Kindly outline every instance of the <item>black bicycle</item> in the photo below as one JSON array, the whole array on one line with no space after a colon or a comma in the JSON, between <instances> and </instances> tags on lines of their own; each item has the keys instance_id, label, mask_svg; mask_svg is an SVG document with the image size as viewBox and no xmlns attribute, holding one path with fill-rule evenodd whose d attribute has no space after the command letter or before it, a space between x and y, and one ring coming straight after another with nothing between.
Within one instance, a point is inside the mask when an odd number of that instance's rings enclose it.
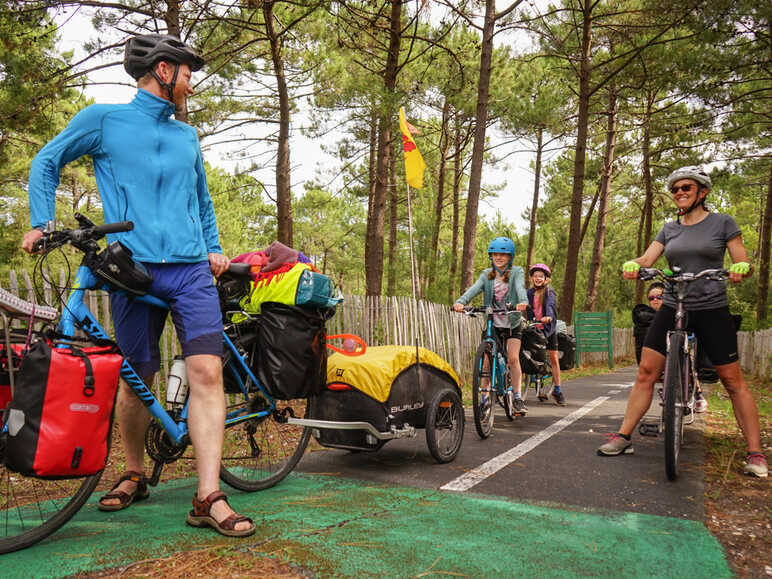
<instances>
[{"instance_id":1,"label":"black bicycle","mask_svg":"<svg viewBox=\"0 0 772 579\"><path fill-rule=\"evenodd\" d=\"M697 339L687 331L688 320L684 304L688 284L702 278L719 281L727 280L729 273L726 269L708 269L695 274L649 268L640 268L638 278L644 281L660 278L672 292L676 299L675 328L667 334L667 350L665 366L661 422L658 428L665 433L665 465L667 478L672 481L678 477L678 464L684 424L693 422L697 384L696 353ZM658 426L643 424L638 429L643 434L651 434L643 431Z\"/></svg>"}]
</instances>

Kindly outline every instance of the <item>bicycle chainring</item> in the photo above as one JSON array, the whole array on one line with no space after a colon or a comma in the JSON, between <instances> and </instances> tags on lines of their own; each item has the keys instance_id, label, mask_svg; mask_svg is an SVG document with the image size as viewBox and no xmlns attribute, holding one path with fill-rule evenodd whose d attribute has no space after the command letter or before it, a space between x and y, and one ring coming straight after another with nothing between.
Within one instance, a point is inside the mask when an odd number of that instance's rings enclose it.
<instances>
[{"instance_id":1,"label":"bicycle chainring","mask_svg":"<svg viewBox=\"0 0 772 579\"><path fill-rule=\"evenodd\" d=\"M149 456L156 462L169 463L173 462L182 457L187 447L187 444L178 445L171 440L165 430L157 422L151 422L147 429L145 437L145 445Z\"/></svg>"}]
</instances>

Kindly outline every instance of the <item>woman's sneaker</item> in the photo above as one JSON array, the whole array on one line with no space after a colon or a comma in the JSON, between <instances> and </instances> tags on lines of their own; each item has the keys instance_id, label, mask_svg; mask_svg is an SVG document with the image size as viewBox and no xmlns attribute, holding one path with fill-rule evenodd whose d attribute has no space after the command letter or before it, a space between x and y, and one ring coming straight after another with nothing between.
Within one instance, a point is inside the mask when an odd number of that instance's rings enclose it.
<instances>
[{"instance_id":1,"label":"woman's sneaker","mask_svg":"<svg viewBox=\"0 0 772 579\"><path fill-rule=\"evenodd\" d=\"M516 397L518 398L514 398L513 403L516 414L523 416L527 415L528 409L524 400L520 397Z\"/></svg>"},{"instance_id":2,"label":"woman's sneaker","mask_svg":"<svg viewBox=\"0 0 772 579\"><path fill-rule=\"evenodd\" d=\"M749 453L746 458L746 462L744 466L744 474L764 478L768 477L768 465L765 456L761 453Z\"/></svg>"},{"instance_id":3,"label":"woman's sneaker","mask_svg":"<svg viewBox=\"0 0 772 579\"><path fill-rule=\"evenodd\" d=\"M708 408L708 403L706 399L700 394L695 400L695 413L705 413Z\"/></svg>"},{"instance_id":4,"label":"woman's sneaker","mask_svg":"<svg viewBox=\"0 0 772 579\"><path fill-rule=\"evenodd\" d=\"M634 451L631 440L626 439L617 433L608 433L606 435L608 439L607 442L600 446L597 450L598 455L605 456L615 456L621 454L632 454Z\"/></svg>"},{"instance_id":5,"label":"woman's sneaker","mask_svg":"<svg viewBox=\"0 0 772 579\"><path fill-rule=\"evenodd\" d=\"M566 402L565 397L562 391L558 392L553 391L552 396L554 399L557 405L564 406L566 406Z\"/></svg>"}]
</instances>

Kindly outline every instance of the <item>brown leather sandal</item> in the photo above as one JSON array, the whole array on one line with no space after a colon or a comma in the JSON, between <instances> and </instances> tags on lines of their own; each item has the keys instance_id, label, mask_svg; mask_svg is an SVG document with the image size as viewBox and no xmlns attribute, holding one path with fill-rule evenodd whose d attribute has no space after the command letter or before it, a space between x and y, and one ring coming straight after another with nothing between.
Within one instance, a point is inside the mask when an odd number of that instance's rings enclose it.
<instances>
[{"instance_id":1,"label":"brown leather sandal","mask_svg":"<svg viewBox=\"0 0 772 579\"><path fill-rule=\"evenodd\" d=\"M256 528L251 518L235 513L232 514L222 521L218 523L210 514L212 504L220 500L228 501L224 492L218 490L212 492L203 500L199 500L195 493L192 502L194 508L187 515L186 521L189 525L197 527L209 526L221 534L230 537L245 537L251 535L255 532ZM235 525L243 521L249 522L251 527L241 530L235 530Z\"/></svg>"},{"instance_id":2,"label":"brown leather sandal","mask_svg":"<svg viewBox=\"0 0 772 579\"><path fill-rule=\"evenodd\" d=\"M149 491L147 485L147 479L144 474L136 471L126 471L119 479L109 492L100 498L98 504L99 511L116 511L124 509L130 506L133 502L143 500L149 498ZM123 481L131 481L137 484L136 489L131 493L127 493L116 489ZM103 501L117 498L119 502L114 504L105 504Z\"/></svg>"}]
</instances>

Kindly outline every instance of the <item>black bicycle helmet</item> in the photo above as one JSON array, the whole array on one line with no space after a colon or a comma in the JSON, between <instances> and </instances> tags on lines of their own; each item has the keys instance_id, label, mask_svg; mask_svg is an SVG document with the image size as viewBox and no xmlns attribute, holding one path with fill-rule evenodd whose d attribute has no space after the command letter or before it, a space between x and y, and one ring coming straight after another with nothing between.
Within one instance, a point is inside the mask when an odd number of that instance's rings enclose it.
<instances>
[{"instance_id":1,"label":"black bicycle helmet","mask_svg":"<svg viewBox=\"0 0 772 579\"><path fill-rule=\"evenodd\" d=\"M175 63L188 65L192 71L200 70L205 63L204 59L194 50L185 44L175 36L159 34L149 34L132 37L125 43L124 68L128 74L137 80L152 70L156 63L163 60Z\"/></svg>"}]
</instances>

